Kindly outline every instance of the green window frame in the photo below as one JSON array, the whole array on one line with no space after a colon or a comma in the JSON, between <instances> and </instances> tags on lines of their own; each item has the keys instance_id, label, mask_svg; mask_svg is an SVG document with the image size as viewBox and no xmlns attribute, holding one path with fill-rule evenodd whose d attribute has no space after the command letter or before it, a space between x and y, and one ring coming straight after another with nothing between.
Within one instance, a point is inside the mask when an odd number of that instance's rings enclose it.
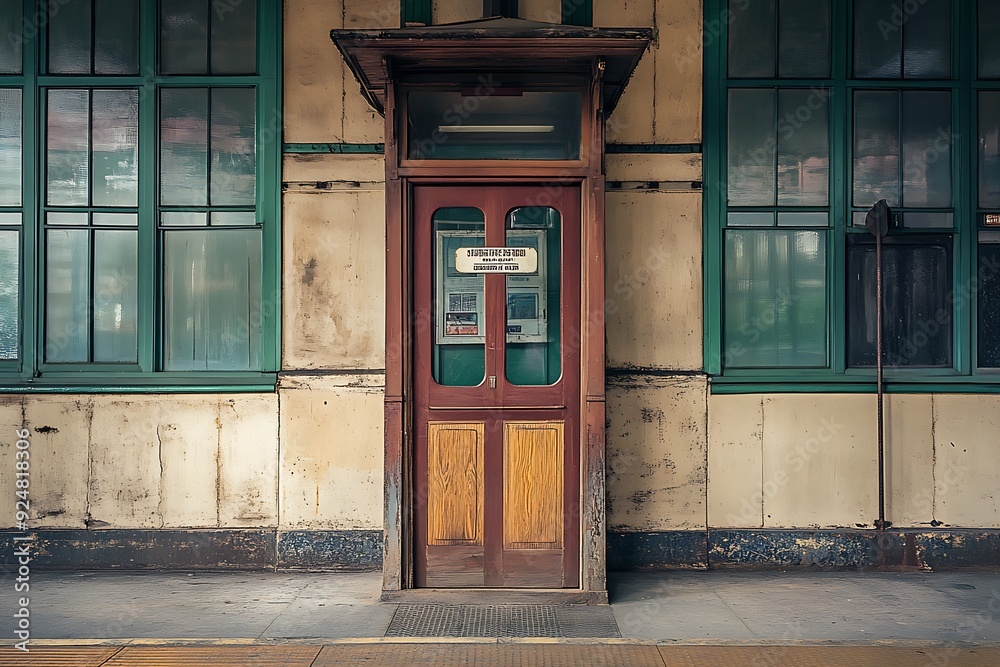
<instances>
[{"instance_id":1,"label":"green window frame","mask_svg":"<svg viewBox=\"0 0 1000 667\"><path fill-rule=\"evenodd\" d=\"M889 327L900 348L913 340L933 350L887 360L886 378L890 392L1000 392L996 314L1000 291L989 269L1000 256L1000 191L993 183L1000 174L1000 49L989 31L1000 28L1000 8L987 0L932 0L908 4L879 0L705 0L704 363L715 393L874 391L875 372L856 343L869 321L859 311L859 285L870 262L863 214L876 198L888 197L895 213L887 247L893 271L921 287L899 281L895 297L924 305L906 316L902 331ZM811 194L783 167L784 152L802 175L812 170ZM803 138L818 116L827 129ZM939 313L942 301L946 311L937 323L925 311ZM783 132L781 123L791 119L797 131ZM783 105L782 96L804 99ZM824 103L809 104L810 94Z\"/></svg>"},{"instance_id":2,"label":"green window frame","mask_svg":"<svg viewBox=\"0 0 1000 667\"><path fill-rule=\"evenodd\" d=\"M86 392L231 391L274 391L280 360L280 311L281 3L277 0L0 0L0 30L6 35L0 48L0 253L0 391Z\"/></svg>"}]
</instances>

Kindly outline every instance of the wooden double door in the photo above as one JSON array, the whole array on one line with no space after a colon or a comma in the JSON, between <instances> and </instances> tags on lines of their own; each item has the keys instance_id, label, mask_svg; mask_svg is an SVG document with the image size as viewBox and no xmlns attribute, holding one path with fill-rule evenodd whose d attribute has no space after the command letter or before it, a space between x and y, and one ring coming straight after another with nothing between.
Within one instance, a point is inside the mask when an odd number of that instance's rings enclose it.
<instances>
[{"instance_id":1,"label":"wooden double door","mask_svg":"<svg viewBox=\"0 0 1000 667\"><path fill-rule=\"evenodd\" d=\"M580 189L578 185L552 184L536 185L417 185L413 192L413 254L415 431L415 575L417 587L491 587L578 588L580 584L580 337L581 325Z\"/></svg>"}]
</instances>

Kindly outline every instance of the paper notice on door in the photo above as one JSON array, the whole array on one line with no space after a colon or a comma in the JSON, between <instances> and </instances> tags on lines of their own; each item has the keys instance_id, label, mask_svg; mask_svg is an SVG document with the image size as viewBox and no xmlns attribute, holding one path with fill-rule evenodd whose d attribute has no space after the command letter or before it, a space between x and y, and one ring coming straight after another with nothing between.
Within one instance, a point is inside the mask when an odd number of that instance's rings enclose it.
<instances>
[{"instance_id":1,"label":"paper notice on door","mask_svg":"<svg viewBox=\"0 0 1000 667\"><path fill-rule=\"evenodd\" d=\"M459 248L456 252L456 270L460 273L533 273L537 271L538 265L538 254L536 248L524 247L472 247L470 248Z\"/></svg>"},{"instance_id":2,"label":"paper notice on door","mask_svg":"<svg viewBox=\"0 0 1000 667\"><path fill-rule=\"evenodd\" d=\"M445 334L451 336L479 336L478 313L472 312L448 312L446 315L446 321Z\"/></svg>"}]
</instances>

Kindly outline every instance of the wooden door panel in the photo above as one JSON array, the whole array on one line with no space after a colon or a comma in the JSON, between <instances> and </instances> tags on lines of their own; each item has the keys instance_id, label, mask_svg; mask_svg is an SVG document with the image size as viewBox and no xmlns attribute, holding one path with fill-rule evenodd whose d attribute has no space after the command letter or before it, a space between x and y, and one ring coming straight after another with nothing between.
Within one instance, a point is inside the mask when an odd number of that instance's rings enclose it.
<instances>
[{"instance_id":1,"label":"wooden door panel","mask_svg":"<svg viewBox=\"0 0 1000 667\"><path fill-rule=\"evenodd\" d=\"M474 546L483 546L484 446L484 422L456 423L432 422L427 425L428 433L428 516L427 545Z\"/></svg>"},{"instance_id":2,"label":"wooden door panel","mask_svg":"<svg viewBox=\"0 0 1000 667\"><path fill-rule=\"evenodd\" d=\"M561 549L563 541L563 496L564 422L505 422L504 430L504 549Z\"/></svg>"}]
</instances>

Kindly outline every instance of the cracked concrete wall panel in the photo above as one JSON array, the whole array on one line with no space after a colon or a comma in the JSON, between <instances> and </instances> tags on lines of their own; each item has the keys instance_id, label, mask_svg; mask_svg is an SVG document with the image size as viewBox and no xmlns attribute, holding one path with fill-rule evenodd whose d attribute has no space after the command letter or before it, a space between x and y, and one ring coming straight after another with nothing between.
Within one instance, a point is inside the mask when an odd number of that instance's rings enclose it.
<instances>
[{"instance_id":1,"label":"cracked concrete wall panel","mask_svg":"<svg viewBox=\"0 0 1000 667\"><path fill-rule=\"evenodd\" d=\"M278 394L261 394L219 398L219 502L218 511L220 525L228 527L269 527L277 525L278 401Z\"/></svg>"},{"instance_id":2,"label":"cracked concrete wall panel","mask_svg":"<svg viewBox=\"0 0 1000 667\"><path fill-rule=\"evenodd\" d=\"M519 0L518 5L519 17L528 20L559 24L562 20L562 8L563 0Z\"/></svg>"},{"instance_id":3,"label":"cracked concrete wall panel","mask_svg":"<svg viewBox=\"0 0 1000 667\"><path fill-rule=\"evenodd\" d=\"M290 369L368 369L384 367L384 298L385 254L384 191L374 190L363 192L335 192L323 194L289 194L284 197L285 232L283 282L283 366Z\"/></svg>"},{"instance_id":4,"label":"cracked concrete wall panel","mask_svg":"<svg viewBox=\"0 0 1000 667\"><path fill-rule=\"evenodd\" d=\"M654 52L646 56L655 55L656 76L653 100L656 116L654 142L659 143L700 143L702 130L702 11L701 0L658 0L656 15L657 44Z\"/></svg>"},{"instance_id":5,"label":"cracked concrete wall panel","mask_svg":"<svg viewBox=\"0 0 1000 667\"><path fill-rule=\"evenodd\" d=\"M741 395L713 395L708 398L708 526L723 528L761 528L763 524L761 484L763 428L762 396L754 394Z\"/></svg>"},{"instance_id":6,"label":"cracked concrete wall panel","mask_svg":"<svg viewBox=\"0 0 1000 667\"><path fill-rule=\"evenodd\" d=\"M371 155L327 154L309 153L307 154L288 154L284 156L282 180L286 182L326 182L330 181L371 182L385 182L385 166L384 157L380 155Z\"/></svg>"},{"instance_id":7,"label":"cracked concrete wall panel","mask_svg":"<svg viewBox=\"0 0 1000 667\"><path fill-rule=\"evenodd\" d=\"M829 395L789 394L768 396L764 400L763 474L762 479L765 528L802 528L871 527L878 516L876 424L876 403L873 395Z\"/></svg>"},{"instance_id":8,"label":"cracked concrete wall panel","mask_svg":"<svg viewBox=\"0 0 1000 667\"><path fill-rule=\"evenodd\" d=\"M349 77L348 85L352 89L358 88L354 78L347 69L339 52L330 39L329 30L343 27L344 13L344 0L285 0L284 25L283 99L284 141L292 143L325 142L340 142L344 140L344 119L345 77Z\"/></svg>"},{"instance_id":9,"label":"cracked concrete wall panel","mask_svg":"<svg viewBox=\"0 0 1000 667\"><path fill-rule=\"evenodd\" d=\"M606 156L607 181L656 181L693 182L702 180L702 156L698 154L611 154Z\"/></svg>"},{"instance_id":10,"label":"cracked concrete wall panel","mask_svg":"<svg viewBox=\"0 0 1000 667\"><path fill-rule=\"evenodd\" d=\"M108 395L96 395L91 398L93 409L91 440L90 513L94 527L132 528L160 528L160 447L157 427L162 423L161 406L166 400L165 396L140 397ZM78 470L80 475L86 475L86 468Z\"/></svg>"},{"instance_id":11,"label":"cracked concrete wall panel","mask_svg":"<svg viewBox=\"0 0 1000 667\"><path fill-rule=\"evenodd\" d=\"M280 438L282 443L280 465L280 528L285 529L317 529L321 530L382 529L383 457L383 393L369 388L324 387L321 378L315 378L308 390L297 389L281 390Z\"/></svg>"},{"instance_id":12,"label":"cracked concrete wall panel","mask_svg":"<svg viewBox=\"0 0 1000 667\"><path fill-rule=\"evenodd\" d=\"M384 118L369 105L360 92L360 85L349 69L344 68L344 129L343 138L344 142L375 143L384 141ZM344 28L351 29L398 28L400 24L400 0L345 0Z\"/></svg>"},{"instance_id":13,"label":"cracked concrete wall panel","mask_svg":"<svg viewBox=\"0 0 1000 667\"><path fill-rule=\"evenodd\" d=\"M898 395L885 396L886 514L886 518L897 528L921 526L928 527L935 518L932 511L934 490L933 431L932 397L928 395ZM869 400L874 403L876 399L872 395Z\"/></svg>"},{"instance_id":14,"label":"cracked concrete wall panel","mask_svg":"<svg viewBox=\"0 0 1000 667\"><path fill-rule=\"evenodd\" d=\"M218 522L219 464L219 408L217 400L199 396L163 396L157 398L160 405L160 419L156 429L159 435L161 469L159 484L161 499L159 514L164 528L189 528L216 527Z\"/></svg>"},{"instance_id":15,"label":"cracked concrete wall panel","mask_svg":"<svg viewBox=\"0 0 1000 667\"><path fill-rule=\"evenodd\" d=\"M949 526L992 528L1000 526L1000 458L997 454L1000 443L1000 396L946 395L934 395L934 473L936 518Z\"/></svg>"},{"instance_id":16,"label":"cracked concrete wall panel","mask_svg":"<svg viewBox=\"0 0 1000 667\"><path fill-rule=\"evenodd\" d=\"M473 20L482 18L483 3L477 0L432 0L432 23L441 24Z\"/></svg>"},{"instance_id":17,"label":"cracked concrete wall panel","mask_svg":"<svg viewBox=\"0 0 1000 667\"><path fill-rule=\"evenodd\" d=\"M15 431L22 429L22 397L18 395L0 395L0 423L3 427L5 432L0 437L0 461L4 462L0 467L0 488L15 490L16 471L13 463L6 463L15 461L15 454L17 437ZM12 500L0 506L0 529L8 529L15 526L15 504ZM12 492L8 497L13 499ZM29 464L30 462L30 448L29 450ZM82 516L77 519L82 520Z\"/></svg>"},{"instance_id":18,"label":"cracked concrete wall panel","mask_svg":"<svg viewBox=\"0 0 1000 667\"><path fill-rule=\"evenodd\" d=\"M607 389L607 500L608 526L610 530L651 531L705 528L706 508L706 383L704 379L622 376L611 379Z\"/></svg>"},{"instance_id":19,"label":"cracked concrete wall panel","mask_svg":"<svg viewBox=\"0 0 1000 667\"><path fill-rule=\"evenodd\" d=\"M606 197L607 251L606 287L607 351L609 367L696 370L702 368L702 270L701 195L697 193L631 192L609 192Z\"/></svg>"}]
</instances>

